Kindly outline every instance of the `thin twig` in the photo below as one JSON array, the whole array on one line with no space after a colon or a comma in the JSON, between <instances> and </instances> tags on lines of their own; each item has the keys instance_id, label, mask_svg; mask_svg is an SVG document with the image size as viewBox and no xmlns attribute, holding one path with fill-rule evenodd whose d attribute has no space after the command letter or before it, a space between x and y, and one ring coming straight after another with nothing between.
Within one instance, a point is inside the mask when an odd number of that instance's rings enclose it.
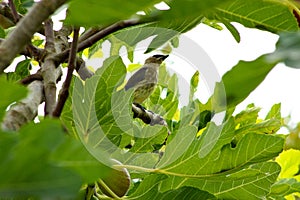
<instances>
[{"instance_id":1,"label":"thin twig","mask_svg":"<svg viewBox=\"0 0 300 200\"><path fill-rule=\"evenodd\" d=\"M92 28L91 28L85 31L79 38L79 42L81 42L87 39L98 32L102 30L103 28L98 27L94 27Z\"/></svg>"},{"instance_id":2,"label":"thin twig","mask_svg":"<svg viewBox=\"0 0 300 200\"><path fill-rule=\"evenodd\" d=\"M20 18L19 19L19 15L17 11L14 3L13 0L9 0L9 6L11 10L14 20L15 24L16 23L18 22Z\"/></svg>"},{"instance_id":3,"label":"thin twig","mask_svg":"<svg viewBox=\"0 0 300 200\"><path fill-rule=\"evenodd\" d=\"M44 49L42 49L38 48L31 44L28 44L25 49L25 50L20 53L23 55L25 55L35 59L35 60L39 61L43 61L44 57L43 56Z\"/></svg>"},{"instance_id":4,"label":"thin twig","mask_svg":"<svg viewBox=\"0 0 300 200\"><path fill-rule=\"evenodd\" d=\"M65 103L69 95L69 90L72 79L73 72L75 68L76 62L76 56L78 44L79 28L75 28L74 31L74 36L73 41L71 45L71 49L69 57L68 66L68 70L66 79L63 85L59 95L57 104L55 109L53 112L52 116L54 117L58 117L60 116L63 109Z\"/></svg>"},{"instance_id":5,"label":"thin twig","mask_svg":"<svg viewBox=\"0 0 300 200\"><path fill-rule=\"evenodd\" d=\"M27 85L34 81L39 80L37 81L42 81L43 79L42 75L38 73L34 74L32 74L21 80L20 81L21 84L23 85Z\"/></svg>"}]
</instances>

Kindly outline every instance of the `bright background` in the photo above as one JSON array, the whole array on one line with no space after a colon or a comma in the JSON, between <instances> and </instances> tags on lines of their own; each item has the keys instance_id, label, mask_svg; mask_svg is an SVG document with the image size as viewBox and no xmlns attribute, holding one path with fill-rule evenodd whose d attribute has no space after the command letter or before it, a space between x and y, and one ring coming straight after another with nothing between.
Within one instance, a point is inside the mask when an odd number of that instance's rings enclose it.
<instances>
[{"instance_id":1,"label":"bright background","mask_svg":"<svg viewBox=\"0 0 300 200\"><path fill-rule=\"evenodd\" d=\"M229 31L225 29L221 31L211 28L202 24L186 34L185 35L191 38L203 48L213 61L218 70L221 75L227 71L240 60L244 60L248 61L253 60L263 54L274 51L278 36L269 32L246 28L239 24L235 24L241 36L241 42L237 43ZM300 81L300 70L287 67L283 64L278 64L268 75L259 87L255 89L244 102L238 106L238 110L243 108L250 103L255 103L256 106L263 108L261 113L264 117L273 104L281 102L282 104L282 112L283 116L291 115L291 120L295 123L300 122L300 95L299 91Z\"/></svg>"}]
</instances>

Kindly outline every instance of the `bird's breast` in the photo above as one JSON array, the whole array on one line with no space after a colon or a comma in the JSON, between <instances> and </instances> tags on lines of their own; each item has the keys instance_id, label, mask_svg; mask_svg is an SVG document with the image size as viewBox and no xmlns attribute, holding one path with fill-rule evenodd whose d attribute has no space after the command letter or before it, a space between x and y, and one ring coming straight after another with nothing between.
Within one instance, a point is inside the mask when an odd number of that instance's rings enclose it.
<instances>
[{"instance_id":1,"label":"bird's breast","mask_svg":"<svg viewBox=\"0 0 300 200\"><path fill-rule=\"evenodd\" d=\"M148 83L152 83L156 84L158 80L156 79L158 79L157 74L157 70L152 68L150 68L146 71L146 75L145 78Z\"/></svg>"}]
</instances>

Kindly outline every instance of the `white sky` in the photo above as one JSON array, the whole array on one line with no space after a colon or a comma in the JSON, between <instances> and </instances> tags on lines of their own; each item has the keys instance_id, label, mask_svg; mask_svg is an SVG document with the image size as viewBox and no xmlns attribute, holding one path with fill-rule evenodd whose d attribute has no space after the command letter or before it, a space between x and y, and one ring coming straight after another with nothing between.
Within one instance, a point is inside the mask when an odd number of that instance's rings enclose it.
<instances>
[{"instance_id":1,"label":"white sky","mask_svg":"<svg viewBox=\"0 0 300 200\"><path fill-rule=\"evenodd\" d=\"M241 35L241 42L237 43L231 35L229 31L225 29L221 31L216 30L205 25L202 24L191 31L185 34L199 44L206 52L214 62L220 74L223 74L233 66L240 60L253 60L263 54L274 51L278 36L268 32L246 28L239 24L235 24ZM263 116L266 114L273 104L281 102L282 104L282 112L283 116L291 115L293 122L300 122L300 95L299 91L300 81L300 70L294 69L287 67L282 64L278 64L269 74L261 85L254 91L250 95L242 104L238 106L238 110L242 109L250 103L255 103L255 105L263 108L262 112Z\"/></svg>"}]
</instances>

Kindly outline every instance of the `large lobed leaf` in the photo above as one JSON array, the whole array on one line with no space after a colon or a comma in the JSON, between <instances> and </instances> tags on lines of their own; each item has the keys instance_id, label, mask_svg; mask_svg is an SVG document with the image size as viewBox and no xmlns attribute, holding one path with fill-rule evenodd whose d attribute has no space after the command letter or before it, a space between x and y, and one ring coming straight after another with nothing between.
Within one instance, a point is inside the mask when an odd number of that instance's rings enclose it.
<instances>
[{"instance_id":1,"label":"large lobed leaf","mask_svg":"<svg viewBox=\"0 0 300 200\"><path fill-rule=\"evenodd\" d=\"M265 0L253 0L249 1L239 0L235 0L231 2L233 3L226 4L217 8L216 15L220 17L222 22L222 19L241 23L242 24L247 27L253 28L257 28L265 30L272 32L293 31L298 31L298 24L293 12L289 6L285 3L281 1Z\"/></svg>"},{"instance_id":2,"label":"large lobed leaf","mask_svg":"<svg viewBox=\"0 0 300 200\"><path fill-rule=\"evenodd\" d=\"M106 176L109 172L109 168L103 165L93 158L85 149L80 142L66 136L62 129L61 124L56 121L50 120L46 120L38 124L30 124L23 127L18 134L0 132L0 146L1 150L0 157L1 158L0 173L1 177L0 182L0 196L7 198L26 198L30 197L41 198L75 198L83 182L93 182L98 178Z\"/></svg>"},{"instance_id":3,"label":"large lobed leaf","mask_svg":"<svg viewBox=\"0 0 300 200\"><path fill-rule=\"evenodd\" d=\"M159 172L169 175L169 178L162 181L159 188L161 192L178 189L185 186L194 187L200 190L205 190L219 198L226 199L258 199L266 196L269 192L271 185L275 182L280 170L279 164L267 161L279 154L282 150L284 140L280 137L253 133L249 133L242 137L235 147L231 147L231 142L235 135L234 124L231 119L222 127L218 127L212 124L208 128L201 136L199 140L195 140L191 142L188 149L184 149L186 152L175 161L169 162L178 153L175 145L167 145L165 153L161 160L157 166ZM180 147L185 144L178 143ZM186 140L184 135L181 140ZM221 130L222 133L218 135Z\"/></svg>"},{"instance_id":4,"label":"large lobed leaf","mask_svg":"<svg viewBox=\"0 0 300 200\"><path fill-rule=\"evenodd\" d=\"M92 154L103 162L110 156L116 158L125 164L132 163L141 163L142 165L149 166L149 162L154 165L158 158L158 154L149 155L152 151L156 150L156 145L161 145L165 140L168 133L166 128L162 126L148 126L144 127L132 119L131 104L131 100L132 90L127 91L117 88L123 83L126 70L121 58L118 56L114 56L104 62L103 66L96 72L94 76L86 81L84 85L79 79L75 82L73 94L73 112L77 133ZM121 150L128 145L132 145L131 150L125 153Z\"/></svg>"},{"instance_id":5,"label":"large lobed leaf","mask_svg":"<svg viewBox=\"0 0 300 200\"><path fill-rule=\"evenodd\" d=\"M120 20L124 20L129 18L137 12L144 10L152 6L156 3L161 2L157 0L148 1L150 0L139 0L127 1L125 2L121 0L104 0L100 1L96 0L75 0L70 2L69 11L66 21L73 24L84 26L91 26L100 25L104 26L115 22Z\"/></svg>"},{"instance_id":6,"label":"large lobed leaf","mask_svg":"<svg viewBox=\"0 0 300 200\"><path fill-rule=\"evenodd\" d=\"M178 173L180 175L190 175L195 177L206 174L216 174L235 168L247 165L252 163L265 161L277 155L282 150L283 144L283 139L275 136L249 133L242 137L234 148L230 145L235 135L234 123L231 118L225 125L217 126L212 123L210 125L198 140L194 140L182 156L170 165L166 165L164 162L164 156L168 159L174 155L168 155L167 152L168 148L171 148L170 152L176 151L174 146L166 146L166 153L159 163L157 167L163 169L163 171ZM193 163L201 163L201 166L193 166Z\"/></svg>"},{"instance_id":7,"label":"large lobed leaf","mask_svg":"<svg viewBox=\"0 0 300 200\"><path fill-rule=\"evenodd\" d=\"M118 0L106 0L102 1L90 0L86 1L80 0L75 0L70 2L69 11L66 21L73 24L85 26L98 25L106 25L120 20L124 20L129 18L134 15L139 11L145 11L146 15L145 17L139 16L142 18L146 18L147 21L163 21L170 24L170 21L174 21L177 23L183 24L188 21L192 21L214 7L228 1L220 0L207 0L199 1L195 0L187 1L182 0L172 1L167 1L167 5L171 8L167 10L159 10L153 6L162 1L155 0L150 1L140 0L135 0L130 2L126 2ZM122 9L119 9L121 5Z\"/></svg>"},{"instance_id":8,"label":"large lobed leaf","mask_svg":"<svg viewBox=\"0 0 300 200\"><path fill-rule=\"evenodd\" d=\"M200 196L202 200L211 199L215 199L215 197L209 193L205 191L202 191L192 187L183 187L177 190L172 190L164 192L160 192L159 189L159 185L161 181L167 178L167 176L163 175L148 175L142 182L139 186L137 190L131 195L130 195L129 199L150 199L148 200L156 199L160 199L167 200L172 199L176 200L189 199L198 199Z\"/></svg>"},{"instance_id":9,"label":"large lobed leaf","mask_svg":"<svg viewBox=\"0 0 300 200\"><path fill-rule=\"evenodd\" d=\"M278 155L282 150L284 141L281 137L273 135L261 134L251 132L251 126L242 126L243 130L236 129L236 125L253 119L257 119L257 115L253 115L249 118L243 112L236 117L236 119L231 118L226 122L220 126L210 123L199 138L195 138L197 130L196 126L189 126L181 127L175 134L171 140L167 142L166 148L163 156L153 171L158 174L151 174L145 177L135 191L129 195L129 199L150 199L150 197L165 198L175 198L173 195L183 198L184 193L191 198L193 198L188 195L203 196L203 199L261 199L268 196L272 187L272 196L278 195L280 191L286 195L296 190L299 186L294 182L281 182L273 187L280 171L280 166L274 162L269 161ZM277 106L274 106L269 113L276 113ZM276 114L275 116L269 119L276 119ZM285 188L289 186L293 187L291 189ZM238 140L235 145L233 140ZM263 128L264 122L259 128ZM256 109L252 109L255 114Z\"/></svg>"},{"instance_id":10,"label":"large lobed leaf","mask_svg":"<svg viewBox=\"0 0 300 200\"><path fill-rule=\"evenodd\" d=\"M264 162L251 165L249 167L245 168L240 171L226 175L214 176L205 176L201 178L184 178L173 176L161 182L160 186L161 192L172 189L177 189L180 187L186 186L198 188L198 189L207 191L215 196L220 199L261 199L265 197L269 192L270 187L275 181L280 171L280 167L276 163L272 162Z\"/></svg>"},{"instance_id":11,"label":"large lobed leaf","mask_svg":"<svg viewBox=\"0 0 300 200\"><path fill-rule=\"evenodd\" d=\"M75 126L78 135L85 144L87 144L91 151L94 149L98 148L100 152L111 151L116 150L114 145L118 145L121 139L122 131L119 127L115 127L115 123L113 123L114 117L112 113L112 103L111 99L112 91L115 90L120 79L124 78L125 69L124 65L119 57L111 57L109 60L105 61L102 67L97 71L93 77L87 80L83 84L81 80L77 79L75 81L72 100L73 113ZM128 102L127 106L123 106L122 109L128 109ZM100 154L97 155L101 158L105 160L103 156L99 156ZM124 96L123 96L125 100L129 98ZM98 94L96 99L94 94ZM96 93L97 89L99 93Z\"/></svg>"}]
</instances>

